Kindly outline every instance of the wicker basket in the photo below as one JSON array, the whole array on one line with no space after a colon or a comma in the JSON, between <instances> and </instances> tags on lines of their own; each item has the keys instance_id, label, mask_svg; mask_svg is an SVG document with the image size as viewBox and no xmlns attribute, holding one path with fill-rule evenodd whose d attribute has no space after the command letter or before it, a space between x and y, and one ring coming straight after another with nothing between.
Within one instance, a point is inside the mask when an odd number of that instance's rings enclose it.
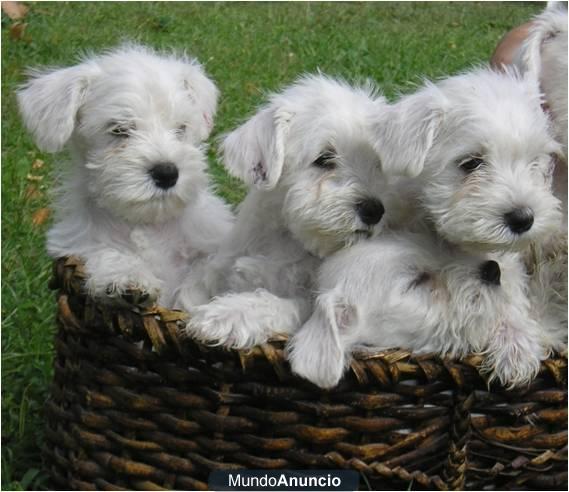
<instances>
[{"instance_id":1,"label":"wicker basket","mask_svg":"<svg viewBox=\"0 0 569 492\"><path fill-rule=\"evenodd\" d=\"M360 489L567 489L567 357L561 356L544 361L539 377L527 388L510 392L498 387L489 388L476 369L478 360L475 356L459 362L431 356L413 357L403 350L356 358L342 383L332 391L324 391L292 375L283 356L283 341L275 341L246 352L207 347L177 338L186 314L158 308L152 310L118 309L96 303L82 292L84 273L76 257L56 261L53 288L58 289L58 323L54 380L46 410L47 420L44 459L54 485L61 489L106 490L133 489L207 489L207 477L212 470L245 468L268 469L355 469L361 474Z\"/></svg>"}]
</instances>

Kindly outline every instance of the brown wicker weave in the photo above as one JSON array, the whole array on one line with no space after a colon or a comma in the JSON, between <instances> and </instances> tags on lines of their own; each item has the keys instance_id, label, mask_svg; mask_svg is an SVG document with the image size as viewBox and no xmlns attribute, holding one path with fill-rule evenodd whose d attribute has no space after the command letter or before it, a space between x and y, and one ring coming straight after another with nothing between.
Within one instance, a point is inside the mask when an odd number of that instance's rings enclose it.
<instances>
[{"instance_id":1,"label":"brown wicker weave","mask_svg":"<svg viewBox=\"0 0 569 492\"><path fill-rule=\"evenodd\" d=\"M84 275L80 261L73 258L56 262L53 288L58 289L58 321L54 381L47 407L45 463L56 487L89 490L146 489L207 489L207 477L211 470L246 468L287 469L356 469L361 475L360 489L567 489L567 357L561 356L544 361L539 377L527 388L510 392L494 386L490 391L476 369L477 357L458 362L430 356L414 357L404 351L392 351L365 358L357 358L350 372L336 389L327 392L291 375L283 354L283 341L275 341L247 352L229 351L180 340L177 332L187 315L159 308L151 310L119 309L96 303L81 292Z\"/></svg>"}]
</instances>

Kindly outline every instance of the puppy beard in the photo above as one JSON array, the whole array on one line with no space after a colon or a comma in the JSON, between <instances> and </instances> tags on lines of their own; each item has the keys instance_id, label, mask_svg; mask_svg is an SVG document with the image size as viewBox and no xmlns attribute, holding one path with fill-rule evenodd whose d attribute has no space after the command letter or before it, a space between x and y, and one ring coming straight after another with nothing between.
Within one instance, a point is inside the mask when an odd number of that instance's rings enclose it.
<instances>
[{"instance_id":1,"label":"puppy beard","mask_svg":"<svg viewBox=\"0 0 569 492\"><path fill-rule=\"evenodd\" d=\"M186 150L184 159L171 159L178 169L178 178L174 186L166 189L160 188L152 178L149 172L153 164L147 159L104 159L101 165L91 162L86 165L89 173L89 191L98 206L110 212L114 215L130 223L139 224L149 224L165 222L179 216L187 206L196 200L201 190L206 189L208 180L205 171L206 166L204 157L198 149L191 148Z\"/></svg>"},{"instance_id":2,"label":"puppy beard","mask_svg":"<svg viewBox=\"0 0 569 492\"><path fill-rule=\"evenodd\" d=\"M376 224L366 226L357 215L357 205L365 195L359 191L346 187L342 189L343 195L337 191L329 194L319 192L311 196L308 190L291 188L287 193L284 203L282 213L286 225L294 238L301 242L304 248L311 253L321 258L328 256L345 247L354 245L361 240L377 236L383 227L383 219Z\"/></svg>"},{"instance_id":3,"label":"puppy beard","mask_svg":"<svg viewBox=\"0 0 569 492\"><path fill-rule=\"evenodd\" d=\"M380 225L363 229L358 229L350 228L342 230L334 229L325 229L321 223L320 228L315 223L313 228L300 224L292 224L288 226L294 238L301 242L304 248L311 253L321 258L326 257L344 248L352 246L361 241L376 237L380 232L382 228Z\"/></svg>"},{"instance_id":4,"label":"puppy beard","mask_svg":"<svg viewBox=\"0 0 569 492\"><path fill-rule=\"evenodd\" d=\"M465 211L461 211L461 213L447 214L434 218L435 228L443 238L453 244L459 245L462 250L474 254L483 252L512 251L522 250L531 242L530 234L517 235L509 231L506 225L502 223L502 219L498 217L492 220L487 217L477 217L470 215Z\"/></svg>"},{"instance_id":5,"label":"puppy beard","mask_svg":"<svg viewBox=\"0 0 569 492\"><path fill-rule=\"evenodd\" d=\"M440 201L430 199L424 203L429 217L438 233L451 243L459 245L462 249L473 253L499 251L518 251L527 247L531 241L538 240L558 229L561 223L560 202L548 190L535 188L532 192L516 195L512 192L512 188L487 186L482 184L477 192L462 189L451 195L438 194ZM505 214L517 209L530 209L533 215L533 223L529 230L516 234L506 223ZM435 192L430 196L438 196Z\"/></svg>"},{"instance_id":6,"label":"puppy beard","mask_svg":"<svg viewBox=\"0 0 569 492\"><path fill-rule=\"evenodd\" d=\"M473 253L509 251L513 252L525 250L533 241L540 240L560 227L560 215L555 207L547 212L547 217L536 218L532 227L529 231L519 234L512 232L503 222L503 218L498 213L481 217L474 214L461 213L453 215L452 219L448 220L444 216L438 219L436 228L440 235L453 244L458 244L463 250Z\"/></svg>"}]
</instances>

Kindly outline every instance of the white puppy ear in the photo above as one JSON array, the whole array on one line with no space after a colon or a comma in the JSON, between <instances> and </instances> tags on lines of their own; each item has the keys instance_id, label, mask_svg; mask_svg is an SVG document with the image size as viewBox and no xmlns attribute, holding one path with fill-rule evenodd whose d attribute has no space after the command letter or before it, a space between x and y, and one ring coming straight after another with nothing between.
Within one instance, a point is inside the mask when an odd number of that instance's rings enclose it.
<instances>
[{"instance_id":1,"label":"white puppy ear","mask_svg":"<svg viewBox=\"0 0 569 492\"><path fill-rule=\"evenodd\" d=\"M268 107L263 109L241 126L226 136L221 145L224 165L231 174L242 179L248 184L253 184L260 188L269 190L275 187L282 173L285 156L285 141L291 116L288 112Z\"/></svg>"},{"instance_id":2,"label":"white puppy ear","mask_svg":"<svg viewBox=\"0 0 569 492\"><path fill-rule=\"evenodd\" d=\"M190 61L184 74L184 88L196 106L201 114L201 123L198 129L198 136L202 142L208 138L213 128L213 124L217 109L217 105L219 96L219 90L215 84L205 73L202 67L195 61Z\"/></svg>"},{"instance_id":3,"label":"white puppy ear","mask_svg":"<svg viewBox=\"0 0 569 492\"><path fill-rule=\"evenodd\" d=\"M311 317L300 330L291 340L287 348L292 371L323 388L331 388L337 385L341 379L349 360L348 354L349 346L343 341L343 337L356 321L356 312L354 307L338 301L336 294L332 292L320 295L316 300L314 312Z\"/></svg>"},{"instance_id":4,"label":"white puppy ear","mask_svg":"<svg viewBox=\"0 0 569 492\"><path fill-rule=\"evenodd\" d=\"M544 43L548 43L555 38L559 36L563 36L567 37L567 2L555 1L547 2L547 8L534 19L528 35L521 48L514 59L514 63L527 78L529 76L539 80L542 70L542 50Z\"/></svg>"},{"instance_id":5,"label":"white puppy ear","mask_svg":"<svg viewBox=\"0 0 569 492\"><path fill-rule=\"evenodd\" d=\"M567 1L548 1L547 4L545 11L556 11L567 12L568 8L568 6Z\"/></svg>"},{"instance_id":6,"label":"white puppy ear","mask_svg":"<svg viewBox=\"0 0 569 492\"><path fill-rule=\"evenodd\" d=\"M90 69L82 64L69 68L30 72L31 77L17 92L18 103L25 125L33 136L39 148L49 152L57 152L63 148L73 133L76 123L78 111L81 105L88 83Z\"/></svg>"},{"instance_id":7,"label":"white puppy ear","mask_svg":"<svg viewBox=\"0 0 569 492\"><path fill-rule=\"evenodd\" d=\"M446 113L447 101L439 89L429 82L425 87L415 94L405 96L387 110L383 110L373 125L374 139L374 147L381 160L383 172L387 174L402 175L417 177L423 170L427 156L437 137Z\"/></svg>"}]
</instances>

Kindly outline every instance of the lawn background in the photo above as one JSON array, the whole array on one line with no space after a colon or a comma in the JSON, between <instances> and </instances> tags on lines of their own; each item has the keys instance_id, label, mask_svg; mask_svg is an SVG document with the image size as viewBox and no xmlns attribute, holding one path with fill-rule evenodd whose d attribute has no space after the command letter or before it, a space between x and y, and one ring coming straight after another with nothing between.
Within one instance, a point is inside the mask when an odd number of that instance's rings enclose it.
<instances>
[{"instance_id":1,"label":"lawn background","mask_svg":"<svg viewBox=\"0 0 569 492\"><path fill-rule=\"evenodd\" d=\"M135 40L160 48L185 49L200 60L217 83L222 93L214 135L229 129L253 111L266 92L288 84L301 73L318 70L357 81L369 77L375 80L389 98L411 89L423 76L436 77L451 74L488 60L498 40L509 28L524 22L543 8L538 2L390 3L271 3L47 2L29 2L23 36L16 40L10 33L11 20L2 14L2 458L2 491L46 488L46 478L41 469L39 449L42 442L42 407L46 398L52 369L55 302L47 286L52 267L44 251L44 235L50 221L44 221L53 171L62 157L39 152L20 124L13 91L22 80L25 66L72 64L78 52L99 50L126 40ZM235 204L243 197L243 189L237 181L227 177L210 151L211 170L221 195Z\"/></svg>"}]
</instances>

